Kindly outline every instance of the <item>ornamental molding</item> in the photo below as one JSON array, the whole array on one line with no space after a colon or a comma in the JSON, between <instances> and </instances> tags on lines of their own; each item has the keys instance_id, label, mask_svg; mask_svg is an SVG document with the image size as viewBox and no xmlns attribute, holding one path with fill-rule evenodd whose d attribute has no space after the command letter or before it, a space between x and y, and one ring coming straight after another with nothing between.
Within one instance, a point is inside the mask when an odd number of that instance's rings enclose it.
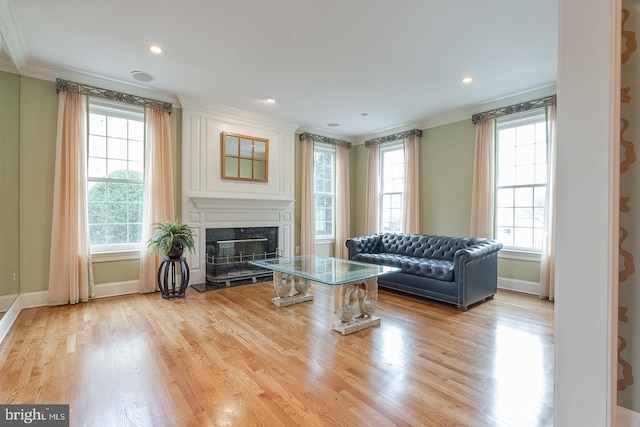
<instances>
[{"instance_id":1,"label":"ornamental molding","mask_svg":"<svg viewBox=\"0 0 640 427\"><path fill-rule=\"evenodd\" d=\"M492 119L503 116L526 111L538 108L543 108L548 106L557 104L557 95L553 95L546 97L534 100L516 104L472 115L472 123L477 124L478 122Z\"/></svg>"},{"instance_id":2,"label":"ornamental molding","mask_svg":"<svg viewBox=\"0 0 640 427\"><path fill-rule=\"evenodd\" d=\"M407 137L414 136L421 138L422 136L422 130L418 129L414 129L407 131L401 132L390 135L377 138L365 141L365 147L370 147L368 146L384 143L393 141L402 140Z\"/></svg>"},{"instance_id":3,"label":"ornamental molding","mask_svg":"<svg viewBox=\"0 0 640 427\"><path fill-rule=\"evenodd\" d=\"M100 88L93 86L82 84L60 79L56 79L56 92L64 91L74 93L78 93L84 95L97 97L143 107L150 108L166 112L171 114L173 107L171 103L151 99L107 89Z\"/></svg>"},{"instance_id":4,"label":"ornamental molding","mask_svg":"<svg viewBox=\"0 0 640 427\"><path fill-rule=\"evenodd\" d=\"M312 140L313 142L317 142L329 144L337 146L341 146L350 149L352 144L351 142L340 140L335 139L331 138L306 132L300 135L300 140Z\"/></svg>"}]
</instances>

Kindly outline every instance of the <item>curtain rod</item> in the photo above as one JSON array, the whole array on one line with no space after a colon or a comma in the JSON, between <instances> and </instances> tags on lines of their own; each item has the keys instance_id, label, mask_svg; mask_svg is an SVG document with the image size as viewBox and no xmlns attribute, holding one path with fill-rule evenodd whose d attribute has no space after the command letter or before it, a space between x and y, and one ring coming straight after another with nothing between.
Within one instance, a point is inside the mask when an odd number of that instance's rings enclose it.
<instances>
[{"instance_id":1,"label":"curtain rod","mask_svg":"<svg viewBox=\"0 0 640 427\"><path fill-rule=\"evenodd\" d=\"M550 105L555 105L557 102L557 95L552 95L550 96L541 98L534 100L505 107L485 112L474 114L472 117L472 123L475 124L480 121L487 120L507 115L530 110L532 109L546 107Z\"/></svg>"},{"instance_id":2,"label":"curtain rod","mask_svg":"<svg viewBox=\"0 0 640 427\"><path fill-rule=\"evenodd\" d=\"M373 139L365 141L365 147L369 147L369 146L397 140L403 139L409 136L413 136L422 137L422 131L418 129L414 129L408 131L400 132L395 134Z\"/></svg>"},{"instance_id":3,"label":"curtain rod","mask_svg":"<svg viewBox=\"0 0 640 427\"><path fill-rule=\"evenodd\" d=\"M315 142L319 142L333 145L340 146L350 149L352 144L351 142L340 140L335 139L306 132L300 135L300 140L306 139L310 139Z\"/></svg>"},{"instance_id":4,"label":"curtain rod","mask_svg":"<svg viewBox=\"0 0 640 427\"><path fill-rule=\"evenodd\" d=\"M111 90L104 89L88 85L73 82L56 78L56 93L63 91L88 95L125 103L154 109L164 111L170 114L172 113L172 104L167 102L160 101Z\"/></svg>"}]
</instances>

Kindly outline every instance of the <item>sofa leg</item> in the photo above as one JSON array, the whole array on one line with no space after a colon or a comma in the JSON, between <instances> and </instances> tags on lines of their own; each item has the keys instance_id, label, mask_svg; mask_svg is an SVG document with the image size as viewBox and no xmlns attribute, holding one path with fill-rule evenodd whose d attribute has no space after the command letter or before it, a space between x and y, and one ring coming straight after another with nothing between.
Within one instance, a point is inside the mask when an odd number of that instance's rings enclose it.
<instances>
[{"instance_id":1,"label":"sofa leg","mask_svg":"<svg viewBox=\"0 0 640 427\"><path fill-rule=\"evenodd\" d=\"M463 312L467 311L468 310L468 306L464 305L466 306L461 305L457 305L457 310Z\"/></svg>"}]
</instances>

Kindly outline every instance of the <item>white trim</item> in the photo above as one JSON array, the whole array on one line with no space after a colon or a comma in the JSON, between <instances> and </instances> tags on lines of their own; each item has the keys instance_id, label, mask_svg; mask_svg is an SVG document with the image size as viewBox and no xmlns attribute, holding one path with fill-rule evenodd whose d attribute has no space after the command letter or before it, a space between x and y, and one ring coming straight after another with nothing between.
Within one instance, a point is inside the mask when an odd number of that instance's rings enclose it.
<instances>
[{"instance_id":1,"label":"white trim","mask_svg":"<svg viewBox=\"0 0 640 427\"><path fill-rule=\"evenodd\" d=\"M95 298L101 298L110 297L129 294L135 293L139 293L139 280L133 280L129 281L116 282L96 285L95 286Z\"/></svg>"},{"instance_id":2,"label":"white trim","mask_svg":"<svg viewBox=\"0 0 640 427\"><path fill-rule=\"evenodd\" d=\"M640 413L632 411L628 409L618 406L617 408L616 427L640 427Z\"/></svg>"},{"instance_id":3,"label":"white trim","mask_svg":"<svg viewBox=\"0 0 640 427\"><path fill-rule=\"evenodd\" d=\"M18 316L21 310L20 298L19 296L0 319L0 345L11 328Z\"/></svg>"},{"instance_id":4,"label":"white trim","mask_svg":"<svg viewBox=\"0 0 640 427\"><path fill-rule=\"evenodd\" d=\"M619 95L620 58L618 46L620 34L620 1L578 0L559 1L558 74L558 138L557 197L557 220L555 320L555 349L554 426L585 425L614 426L616 421L617 343L618 232L619 170ZM588 193L580 190L588 187Z\"/></svg>"},{"instance_id":5,"label":"white trim","mask_svg":"<svg viewBox=\"0 0 640 427\"><path fill-rule=\"evenodd\" d=\"M513 259L517 260L532 261L540 262L541 258L541 254L536 252L522 251L510 249L506 249L502 248L498 254L498 258Z\"/></svg>"},{"instance_id":6,"label":"white trim","mask_svg":"<svg viewBox=\"0 0 640 427\"><path fill-rule=\"evenodd\" d=\"M0 34L2 34L6 46L18 72L20 74L28 59L27 51L18 28L17 22L13 8L10 0L0 0Z\"/></svg>"},{"instance_id":7,"label":"white trim","mask_svg":"<svg viewBox=\"0 0 640 427\"><path fill-rule=\"evenodd\" d=\"M5 312L11 307L12 303L16 300L19 295L20 294L12 294L10 295L6 295L0 296L0 313L4 313Z\"/></svg>"},{"instance_id":8,"label":"white trim","mask_svg":"<svg viewBox=\"0 0 640 427\"><path fill-rule=\"evenodd\" d=\"M140 259L140 248L135 250L126 250L120 251L106 252L92 253L92 261L95 263L115 261L130 260L136 260Z\"/></svg>"},{"instance_id":9,"label":"white trim","mask_svg":"<svg viewBox=\"0 0 640 427\"><path fill-rule=\"evenodd\" d=\"M25 293L21 293L18 300L21 309L30 308L40 307L48 305L48 290L46 291L41 291Z\"/></svg>"},{"instance_id":10,"label":"white trim","mask_svg":"<svg viewBox=\"0 0 640 427\"><path fill-rule=\"evenodd\" d=\"M335 242L335 237L331 237L323 238L316 237L315 243L318 245L334 244Z\"/></svg>"},{"instance_id":11,"label":"white trim","mask_svg":"<svg viewBox=\"0 0 640 427\"><path fill-rule=\"evenodd\" d=\"M498 277L498 282L497 284L498 288L508 290L515 291L523 293L536 295L540 295L540 284L537 282L528 281L516 279L502 277Z\"/></svg>"}]
</instances>

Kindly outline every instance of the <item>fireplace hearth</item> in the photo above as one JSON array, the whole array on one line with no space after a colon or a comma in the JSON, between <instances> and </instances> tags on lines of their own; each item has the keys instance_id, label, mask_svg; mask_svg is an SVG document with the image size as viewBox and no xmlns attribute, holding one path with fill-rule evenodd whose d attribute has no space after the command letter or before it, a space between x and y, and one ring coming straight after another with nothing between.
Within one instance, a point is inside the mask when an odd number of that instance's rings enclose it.
<instances>
[{"instance_id":1,"label":"fireplace hearth","mask_svg":"<svg viewBox=\"0 0 640 427\"><path fill-rule=\"evenodd\" d=\"M249 261L275 258L281 256L281 252L278 248L278 227L245 227L241 228L206 228L206 283L191 285L198 291L212 290L272 280L272 271L251 265Z\"/></svg>"}]
</instances>

